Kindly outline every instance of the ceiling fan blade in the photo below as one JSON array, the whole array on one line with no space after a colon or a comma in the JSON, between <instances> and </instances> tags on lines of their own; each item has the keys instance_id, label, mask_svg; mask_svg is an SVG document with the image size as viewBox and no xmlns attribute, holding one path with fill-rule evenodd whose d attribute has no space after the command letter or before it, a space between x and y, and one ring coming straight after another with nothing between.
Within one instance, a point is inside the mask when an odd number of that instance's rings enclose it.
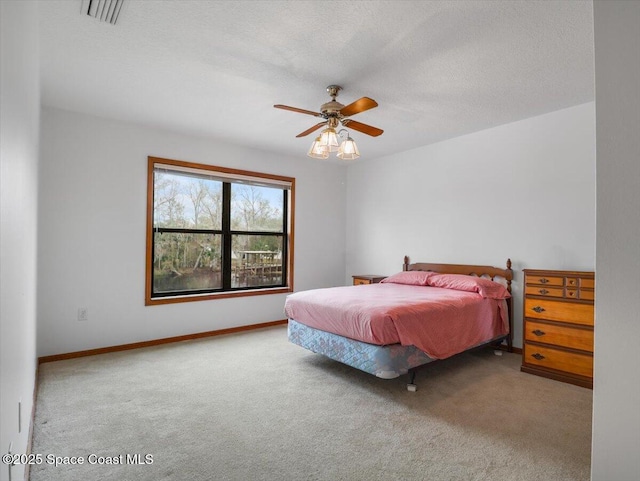
<instances>
[{"instance_id":1,"label":"ceiling fan blade","mask_svg":"<svg viewBox=\"0 0 640 481\"><path fill-rule=\"evenodd\" d=\"M288 106L279 104L273 106L277 108L291 111L310 115L318 117L322 117L322 114L315 112L303 109Z\"/></svg>"},{"instance_id":2,"label":"ceiling fan blade","mask_svg":"<svg viewBox=\"0 0 640 481\"><path fill-rule=\"evenodd\" d=\"M302 137L307 135L323 126L327 124L327 122L321 122L301 133L296 136L297 137Z\"/></svg>"},{"instance_id":3,"label":"ceiling fan blade","mask_svg":"<svg viewBox=\"0 0 640 481\"><path fill-rule=\"evenodd\" d=\"M349 119L345 119L342 121L342 125L361 132L374 137L381 135L384 131L381 129Z\"/></svg>"},{"instance_id":4,"label":"ceiling fan blade","mask_svg":"<svg viewBox=\"0 0 640 481\"><path fill-rule=\"evenodd\" d=\"M378 106L376 101L367 97L363 97L346 106L341 109L340 112L344 117L348 117L370 109Z\"/></svg>"}]
</instances>

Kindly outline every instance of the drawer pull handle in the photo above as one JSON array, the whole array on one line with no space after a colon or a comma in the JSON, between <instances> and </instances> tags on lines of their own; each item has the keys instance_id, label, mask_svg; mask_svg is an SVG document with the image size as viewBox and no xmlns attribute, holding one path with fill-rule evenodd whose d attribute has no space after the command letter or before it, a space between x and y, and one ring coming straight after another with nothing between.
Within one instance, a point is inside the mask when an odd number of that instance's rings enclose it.
<instances>
[{"instance_id":1,"label":"drawer pull handle","mask_svg":"<svg viewBox=\"0 0 640 481\"><path fill-rule=\"evenodd\" d=\"M540 289L539 292L540 294L545 295L549 293L549 291L545 289Z\"/></svg>"},{"instance_id":2,"label":"drawer pull handle","mask_svg":"<svg viewBox=\"0 0 640 481\"><path fill-rule=\"evenodd\" d=\"M545 332L538 329L535 330L531 332L538 337L543 336L546 334Z\"/></svg>"},{"instance_id":3,"label":"drawer pull handle","mask_svg":"<svg viewBox=\"0 0 640 481\"><path fill-rule=\"evenodd\" d=\"M549 282L548 279L544 278L542 278L538 281L540 281L540 283L545 284Z\"/></svg>"},{"instance_id":4,"label":"drawer pull handle","mask_svg":"<svg viewBox=\"0 0 640 481\"><path fill-rule=\"evenodd\" d=\"M536 359L537 360L541 360L545 358L545 356L544 356L539 353L534 353L536 354L532 354L532 357Z\"/></svg>"},{"instance_id":5,"label":"drawer pull handle","mask_svg":"<svg viewBox=\"0 0 640 481\"><path fill-rule=\"evenodd\" d=\"M532 310L538 313L544 312L545 310L545 309L539 306L536 306L532 308Z\"/></svg>"}]
</instances>

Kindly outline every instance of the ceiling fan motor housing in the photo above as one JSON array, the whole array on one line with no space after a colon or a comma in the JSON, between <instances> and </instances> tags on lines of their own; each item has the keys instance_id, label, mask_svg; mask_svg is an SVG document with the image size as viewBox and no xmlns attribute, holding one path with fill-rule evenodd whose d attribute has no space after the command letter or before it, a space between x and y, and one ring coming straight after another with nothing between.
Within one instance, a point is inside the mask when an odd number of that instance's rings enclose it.
<instances>
[{"instance_id":1,"label":"ceiling fan motor housing","mask_svg":"<svg viewBox=\"0 0 640 481\"><path fill-rule=\"evenodd\" d=\"M344 105L334 100L323 104L322 104L321 108L321 112L329 116L338 116L339 112L344 106Z\"/></svg>"},{"instance_id":2,"label":"ceiling fan motor housing","mask_svg":"<svg viewBox=\"0 0 640 481\"><path fill-rule=\"evenodd\" d=\"M320 109L322 113L326 116L334 116L339 117L339 111L345 106L335 100L340 90L342 90L342 87L335 85L329 85L326 89L328 93L332 98L331 102L323 103Z\"/></svg>"}]
</instances>

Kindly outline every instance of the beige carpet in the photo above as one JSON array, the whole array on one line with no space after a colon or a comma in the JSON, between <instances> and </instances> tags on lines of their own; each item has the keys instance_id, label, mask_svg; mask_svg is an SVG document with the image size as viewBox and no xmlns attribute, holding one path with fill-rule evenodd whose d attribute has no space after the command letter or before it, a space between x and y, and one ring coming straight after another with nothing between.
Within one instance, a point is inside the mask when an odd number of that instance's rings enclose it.
<instances>
[{"instance_id":1,"label":"beige carpet","mask_svg":"<svg viewBox=\"0 0 640 481\"><path fill-rule=\"evenodd\" d=\"M407 376L394 380L381 380L288 343L284 326L255 331L41 365L33 445L33 453L83 457L86 464L55 466L46 462L31 469L31 481L54 480L76 481L109 480L243 480L475 480L589 480L590 466L592 391L519 372L520 355L495 356L488 348L430 364L419 371L416 381L420 389L414 393L406 391ZM118 460L121 454L124 465L87 464L91 454ZM152 464L126 464L127 454L152 455Z\"/></svg>"}]
</instances>

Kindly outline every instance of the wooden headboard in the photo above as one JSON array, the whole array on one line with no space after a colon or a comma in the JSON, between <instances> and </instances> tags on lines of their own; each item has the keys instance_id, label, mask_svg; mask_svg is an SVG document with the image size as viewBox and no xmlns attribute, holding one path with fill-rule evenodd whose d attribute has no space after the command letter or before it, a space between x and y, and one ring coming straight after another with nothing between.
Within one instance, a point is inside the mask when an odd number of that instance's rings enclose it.
<instances>
[{"instance_id":1,"label":"wooden headboard","mask_svg":"<svg viewBox=\"0 0 640 481\"><path fill-rule=\"evenodd\" d=\"M513 279L513 272L511 268L511 260L507 258L506 268L501 268L489 266L454 264L418 263L410 263L408 255L404 257L403 271L431 271L440 273L472 275L480 277L488 277L494 280L506 282L507 289L511 292L511 283ZM509 317L510 331L507 340L508 351L512 352L513 320L512 297L506 300L509 313Z\"/></svg>"},{"instance_id":2,"label":"wooden headboard","mask_svg":"<svg viewBox=\"0 0 640 481\"><path fill-rule=\"evenodd\" d=\"M489 266L454 264L418 263L409 263L409 256L404 257L403 271L430 271L442 273L473 275L480 277L490 277L493 281L496 277L504 279L508 289L511 293L511 282L513 278L513 272L511 268L511 260L507 258L506 268L501 268Z\"/></svg>"}]
</instances>

